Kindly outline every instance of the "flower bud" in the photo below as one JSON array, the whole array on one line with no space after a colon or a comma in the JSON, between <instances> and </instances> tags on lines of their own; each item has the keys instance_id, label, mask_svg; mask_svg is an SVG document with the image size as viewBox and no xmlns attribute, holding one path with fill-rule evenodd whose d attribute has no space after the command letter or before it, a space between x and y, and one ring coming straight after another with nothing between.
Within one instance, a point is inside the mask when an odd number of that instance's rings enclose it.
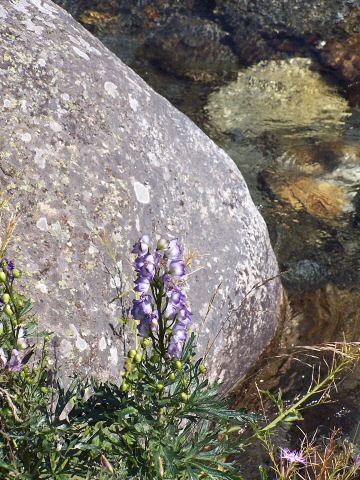
<instances>
[{"instance_id":1,"label":"flower bud","mask_svg":"<svg viewBox=\"0 0 360 480\"><path fill-rule=\"evenodd\" d=\"M10 306L10 305L7 304L5 307L4 311L9 317L13 315L13 312Z\"/></svg>"},{"instance_id":2,"label":"flower bud","mask_svg":"<svg viewBox=\"0 0 360 480\"><path fill-rule=\"evenodd\" d=\"M133 349L128 352L128 356L129 358L133 358L135 357L137 353L136 350Z\"/></svg>"},{"instance_id":3,"label":"flower bud","mask_svg":"<svg viewBox=\"0 0 360 480\"><path fill-rule=\"evenodd\" d=\"M180 395L181 401L183 402L187 402L188 400L188 395L184 392L183 391Z\"/></svg>"},{"instance_id":4,"label":"flower bud","mask_svg":"<svg viewBox=\"0 0 360 480\"><path fill-rule=\"evenodd\" d=\"M47 392L48 394L48 389L47 388L43 386L44 387L40 387L42 388L40 389L42 393L46 394Z\"/></svg>"},{"instance_id":5,"label":"flower bud","mask_svg":"<svg viewBox=\"0 0 360 480\"><path fill-rule=\"evenodd\" d=\"M13 277L16 278L20 278L21 276L21 272L16 268L14 268L12 272Z\"/></svg>"},{"instance_id":6,"label":"flower bud","mask_svg":"<svg viewBox=\"0 0 360 480\"><path fill-rule=\"evenodd\" d=\"M152 341L148 338L144 338L146 339L142 340L141 344L143 348L145 348L149 346L150 346L151 342Z\"/></svg>"},{"instance_id":7,"label":"flower bud","mask_svg":"<svg viewBox=\"0 0 360 480\"><path fill-rule=\"evenodd\" d=\"M8 304L10 300L10 295L8 293L4 293L2 297L2 300L4 304Z\"/></svg>"},{"instance_id":8,"label":"flower bud","mask_svg":"<svg viewBox=\"0 0 360 480\"><path fill-rule=\"evenodd\" d=\"M129 384L126 383L125 380L124 380L121 385L121 389L124 393L125 392L129 390Z\"/></svg>"},{"instance_id":9,"label":"flower bud","mask_svg":"<svg viewBox=\"0 0 360 480\"><path fill-rule=\"evenodd\" d=\"M142 355L138 353L137 353L134 358L134 361L137 363L141 363L142 359Z\"/></svg>"},{"instance_id":10,"label":"flower bud","mask_svg":"<svg viewBox=\"0 0 360 480\"><path fill-rule=\"evenodd\" d=\"M178 360L177 359L174 363L175 369L180 370L182 369L182 363Z\"/></svg>"},{"instance_id":11,"label":"flower bud","mask_svg":"<svg viewBox=\"0 0 360 480\"><path fill-rule=\"evenodd\" d=\"M205 366L201 364L199 367L199 369L200 373L205 374L207 373L207 370Z\"/></svg>"},{"instance_id":12,"label":"flower bud","mask_svg":"<svg viewBox=\"0 0 360 480\"><path fill-rule=\"evenodd\" d=\"M0 282L3 283L5 282L7 277L6 276L5 272L4 271L0 271Z\"/></svg>"},{"instance_id":13,"label":"flower bud","mask_svg":"<svg viewBox=\"0 0 360 480\"><path fill-rule=\"evenodd\" d=\"M156 385L156 390L160 392L164 389L164 385L159 383L157 384Z\"/></svg>"},{"instance_id":14,"label":"flower bud","mask_svg":"<svg viewBox=\"0 0 360 480\"><path fill-rule=\"evenodd\" d=\"M175 373L171 372L173 373L170 373L169 378L172 382L173 381L177 378L176 377Z\"/></svg>"},{"instance_id":15,"label":"flower bud","mask_svg":"<svg viewBox=\"0 0 360 480\"><path fill-rule=\"evenodd\" d=\"M169 242L165 239L159 239L157 243L157 246L156 250L164 250L168 248L168 244Z\"/></svg>"}]
</instances>

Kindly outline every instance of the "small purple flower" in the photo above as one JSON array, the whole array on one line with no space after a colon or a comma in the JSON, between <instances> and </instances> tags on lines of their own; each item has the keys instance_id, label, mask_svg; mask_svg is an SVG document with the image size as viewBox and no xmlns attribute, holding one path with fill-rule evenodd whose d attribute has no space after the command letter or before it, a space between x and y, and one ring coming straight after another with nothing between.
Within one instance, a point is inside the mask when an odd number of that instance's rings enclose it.
<instances>
[{"instance_id":1,"label":"small purple flower","mask_svg":"<svg viewBox=\"0 0 360 480\"><path fill-rule=\"evenodd\" d=\"M176 313L176 308L172 301L170 300L167 304L166 308L162 311L162 314L164 318L169 319L173 319Z\"/></svg>"},{"instance_id":2,"label":"small purple flower","mask_svg":"<svg viewBox=\"0 0 360 480\"><path fill-rule=\"evenodd\" d=\"M177 324L173 327L172 332L173 338L174 338L176 342L185 342L187 337L186 329L183 325L179 324Z\"/></svg>"},{"instance_id":3,"label":"small purple flower","mask_svg":"<svg viewBox=\"0 0 360 480\"><path fill-rule=\"evenodd\" d=\"M182 252L181 246L180 245L177 241L177 239L173 239L168 242L168 245L164 252L164 258L170 259L173 260L179 260L181 256Z\"/></svg>"},{"instance_id":4,"label":"small purple flower","mask_svg":"<svg viewBox=\"0 0 360 480\"><path fill-rule=\"evenodd\" d=\"M289 464L298 463L305 465L307 464L307 459L300 453L302 452L297 452L296 450L292 451L289 450L291 449L285 448L281 451L280 457L282 460L286 460Z\"/></svg>"},{"instance_id":5,"label":"small purple flower","mask_svg":"<svg viewBox=\"0 0 360 480\"><path fill-rule=\"evenodd\" d=\"M21 363L22 359L22 356L18 350L14 349L12 351L11 357L9 361L8 366L9 371L21 372L24 367L25 366Z\"/></svg>"},{"instance_id":6,"label":"small purple flower","mask_svg":"<svg viewBox=\"0 0 360 480\"><path fill-rule=\"evenodd\" d=\"M186 299L185 294L182 293L181 289L176 286L171 291L169 295L170 297L171 302L175 305L178 306L182 305L184 300Z\"/></svg>"},{"instance_id":7,"label":"small purple flower","mask_svg":"<svg viewBox=\"0 0 360 480\"><path fill-rule=\"evenodd\" d=\"M137 292L145 293L149 290L151 281L150 277L140 276L135 280L136 287L133 289Z\"/></svg>"},{"instance_id":8,"label":"small purple flower","mask_svg":"<svg viewBox=\"0 0 360 480\"><path fill-rule=\"evenodd\" d=\"M15 266L15 264L11 262L12 261L7 258L5 258L5 262L6 260L8 270L11 272L14 270Z\"/></svg>"},{"instance_id":9,"label":"small purple flower","mask_svg":"<svg viewBox=\"0 0 360 480\"><path fill-rule=\"evenodd\" d=\"M137 328L138 328L139 335L146 338L150 336L150 332L153 332L157 331L158 327L158 319L159 317L158 312L159 311L155 310L149 315L148 315L141 320L140 323Z\"/></svg>"},{"instance_id":10,"label":"small purple flower","mask_svg":"<svg viewBox=\"0 0 360 480\"><path fill-rule=\"evenodd\" d=\"M151 314L152 312L152 306L153 300L151 296L152 295L149 295L143 294L139 300L133 300L133 307L131 311L131 314L135 320L141 320L147 315Z\"/></svg>"},{"instance_id":11,"label":"small purple flower","mask_svg":"<svg viewBox=\"0 0 360 480\"><path fill-rule=\"evenodd\" d=\"M181 309L180 309L177 314L177 321L183 325L190 325L192 321L190 317L194 314L192 312L185 307Z\"/></svg>"},{"instance_id":12,"label":"small purple flower","mask_svg":"<svg viewBox=\"0 0 360 480\"><path fill-rule=\"evenodd\" d=\"M172 339L175 337L173 337L170 342L168 350L168 353L170 358L175 357L179 359L181 358L182 354L182 344L181 342L177 342L174 340Z\"/></svg>"},{"instance_id":13,"label":"small purple flower","mask_svg":"<svg viewBox=\"0 0 360 480\"><path fill-rule=\"evenodd\" d=\"M26 337L26 332L24 327L20 326L21 327L17 327L16 338L17 336L16 342L16 346L18 350L24 350L28 348L29 348L30 344L28 339Z\"/></svg>"},{"instance_id":14,"label":"small purple flower","mask_svg":"<svg viewBox=\"0 0 360 480\"><path fill-rule=\"evenodd\" d=\"M0 368L4 369L6 365L7 362L7 358L5 353L2 347L0 347Z\"/></svg>"},{"instance_id":15,"label":"small purple flower","mask_svg":"<svg viewBox=\"0 0 360 480\"><path fill-rule=\"evenodd\" d=\"M360 453L355 459L355 465L360 466Z\"/></svg>"},{"instance_id":16,"label":"small purple flower","mask_svg":"<svg viewBox=\"0 0 360 480\"><path fill-rule=\"evenodd\" d=\"M133 250L130 252L139 255L140 256L146 255L148 253L149 247L150 238L148 234L143 234L139 239L133 246Z\"/></svg>"},{"instance_id":17,"label":"small purple flower","mask_svg":"<svg viewBox=\"0 0 360 480\"><path fill-rule=\"evenodd\" d=\"M174 277L175 277L179 278L185 275L185 263L181 260L173 260L171 261L170 261L167 267L168 273Z\"/></svg>"}]
</instances>

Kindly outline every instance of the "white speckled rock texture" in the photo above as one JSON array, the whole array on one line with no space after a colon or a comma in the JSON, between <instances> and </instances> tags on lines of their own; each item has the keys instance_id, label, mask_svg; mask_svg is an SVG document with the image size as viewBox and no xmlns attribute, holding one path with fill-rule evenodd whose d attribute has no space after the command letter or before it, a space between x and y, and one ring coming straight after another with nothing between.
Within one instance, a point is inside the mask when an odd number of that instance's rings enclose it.
<instances>
[{"instance_id":1,"label":"white speckled rock texture","mask_svg":"<svg viewBox=\"0 0 360 480\"><path fill-rule=\"evenodd\" d=\"M201 330L199 349L203 353L209 340L214 338L223 321L228 320L207 358L212 378L219 376L228 387L247 371L273 339L277 329L282 300L282 290L278 277L255 290L244 300L244 296L255 284L277 274L278 269L265 224L251 200L243 178L230 158L188 119L152 90L133 72L62 10L47 0L8 0L0 6L0 137L1 153L0 178L1 186L25 212L10 253L15 262L31 274L30 291L37 300L35 309L42 325L50 328L57 335L52 341L52 353L68 372L79 370L116 381L122 368L123 344L118 335L121 309L114 299L114 280L109 276L104 264L112 268L98 235L103 233L114 234L118 244L118 257L123 259L124 270L131 275L127 260L131 246L142 233L161 234L170 238L178 237L189 251L197 253L188 282L188 297L194 314L194 324L200 324L206 313L209 302L221 282L209 315ZM125 300L125 308L130 305L130 297Z\"/></svg>"}]
</instances>

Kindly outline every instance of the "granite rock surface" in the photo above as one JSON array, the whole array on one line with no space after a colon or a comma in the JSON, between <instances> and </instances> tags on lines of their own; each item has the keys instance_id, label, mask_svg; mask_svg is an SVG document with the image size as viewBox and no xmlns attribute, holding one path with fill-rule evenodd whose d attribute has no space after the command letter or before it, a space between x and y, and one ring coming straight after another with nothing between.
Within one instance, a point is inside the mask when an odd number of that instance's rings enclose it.
<instances>
[{"instance_id":1,"label":"granite rock surface","mask_svg":"<svg viewBox=\"0 0 360 480\"><path fill-rule=\"evenodd\" d=\"M266 225L254 205L242 176L230 158L187 118L156 93L68 14L48 0L10 0L0 5L0 88L2 93L0 101L0 186L24 214L8 254L29 274L30 293L37 300L35 309L41 325L53 330L52 359L62 365L68 373L77 370L118 381L125 349L131 345L131 338L124 336L117 318L127 313L131 304L131 296L124 296L122 305L113 300L122 282L100 239L105 233L116 251L119 266L130 280L132 273L128 262L131 246L143 232L170 238L178 237L188 255L195 252L188 280L188 295L194 315L194 328L199 331L199 350L202 354L215 338L207 358L211 378L220 377L228 388L247 372L275 336L282 302L282 291L279 279L264 281L278 274L278 266L269 241ZM216 293L205 322L209 304Z\"/></svg>"}]
</instances>

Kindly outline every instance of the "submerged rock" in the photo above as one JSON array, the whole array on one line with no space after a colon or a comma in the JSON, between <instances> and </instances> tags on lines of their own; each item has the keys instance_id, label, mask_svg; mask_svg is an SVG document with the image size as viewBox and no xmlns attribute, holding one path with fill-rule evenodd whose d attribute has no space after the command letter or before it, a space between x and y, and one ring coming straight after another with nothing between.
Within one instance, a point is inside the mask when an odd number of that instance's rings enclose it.
<instances>
[{"instance_id":1,"label":"submerged rock","mask_svg":"<svg viewBox=\"0 0 360 480\"><path fill-rule=\"evenodd\" d=\"M119 327L118 318L128 314L132 296L125 296L121 305L112 302L122 282L116 268L122 269L131 281L133 274L127 260L132 243L143 233L177 237L193 257L192 273L188 275L189 299L194 316L194 326L200 331L199 353L204 354L209 343L216 339L207 358L212 378L219 376L228 388L244 374L273 339L277 328L282 300L282 289L278 278L264 282L278 273L278 266L270 244L265 224L251 200L246 184L232 160L188 119L152 90L134 73L64 11L47 0L24 0L0 6L1 51L0 66L1 186L25 212L17 231L18 240L8 255L32 275L31 294L37 299L36 310L41 324L54 332L53 355L68 371L79 370L118 381L124 351L134 342ZM99 239L107 232L122 263L113 264ZM212 298L216 292L206 322L202 324Z\"/></svg>"},{"instance_id":2,"label":"submerged rock","mask_svg":"<svg viewBox=\"0 0 360 480\"><path fill-rule=\"evenodd\" d=\"M313 70L313 65L310 59L300 58L296 58L288 60L263 62L239 72L237 80L223 87L209 96L209 100L206 108L211 122L220 132L235 133L239 131L247 138L257 137L266 132L275 133L278 138L285 137L310 136L315 137L329 134L330 129L333 134L340 133L344 122L348 115L348 104L337 92L335 88L327 83L318 72Z\"/></svg>"}]
</instances>

